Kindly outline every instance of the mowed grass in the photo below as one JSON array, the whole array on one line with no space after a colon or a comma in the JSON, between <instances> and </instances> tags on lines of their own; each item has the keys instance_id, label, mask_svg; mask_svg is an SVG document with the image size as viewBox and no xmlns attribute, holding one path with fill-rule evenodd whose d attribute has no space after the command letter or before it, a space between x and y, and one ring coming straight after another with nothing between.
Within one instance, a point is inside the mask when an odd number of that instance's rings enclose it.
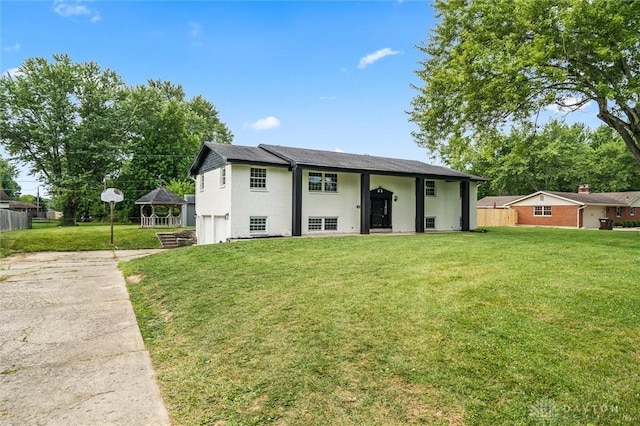
<instances>
[{"instance_id":1,"label":"mowed grass","mask_svg":"<svg viewBox=\"0 0 640 426\"><path fill-rule=\"evenodd\" d=\"M115 247L126 249L162 248L155 233L162 231L158 229L143 229L136 225L114 225L114 244L110 245L110 225L89 223L78 226L71 226L59 227L52 223L34 223L34 229L29 229L0 233L0 258L16 253L48 251L74 251L109 250Z\"/></svg>"},{"instance_id":2,"label":"mowed grass","mask_svg":"<svg viewBox=\"0 0 640 426\"><path fill-rule=\"evenodd\" d=\"M382 425L433 424L437 425L640 424L640 234L633 232L519 228L495 228L486 233L467 233L258 240L173 250L122 264L143 336L151 357L173 424L214 425Z\"/></svg>"}]
</instances>

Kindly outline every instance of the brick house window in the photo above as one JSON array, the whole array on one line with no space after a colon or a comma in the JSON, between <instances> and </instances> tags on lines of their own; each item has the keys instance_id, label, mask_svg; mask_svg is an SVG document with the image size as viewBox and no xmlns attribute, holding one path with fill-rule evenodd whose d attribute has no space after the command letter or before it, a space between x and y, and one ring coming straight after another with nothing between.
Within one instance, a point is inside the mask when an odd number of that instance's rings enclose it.
<instances>
[{"instance_id":1,"label":"brick house window","mask_svg":"<svg viewBox=\"0 0 640 426\"><path fill-rule=\"evenodd\" d=\"M635 216L635 207L630 207L629 211L630 216Z\"/></svg>"},{"instance_id":2,"label":"brick house window","mask_svg":"<svg viewBox=\"0 0 640 426\"><path fill-rule=\"evenodd\" d=\"M622 215L622 207L616 207L615 210L615 216L617 217L621 217Z\"/></svg>"},{"instance_id":3,"label":"brick house window","mask_svg":"<svg viewBox=\"0 0 640 426\"><path fill-rule=\"evenodd\" d=\"M552 211L551 206L534 206L534 216L550 216L552 215Z\"/></svg>"}]
</instances>

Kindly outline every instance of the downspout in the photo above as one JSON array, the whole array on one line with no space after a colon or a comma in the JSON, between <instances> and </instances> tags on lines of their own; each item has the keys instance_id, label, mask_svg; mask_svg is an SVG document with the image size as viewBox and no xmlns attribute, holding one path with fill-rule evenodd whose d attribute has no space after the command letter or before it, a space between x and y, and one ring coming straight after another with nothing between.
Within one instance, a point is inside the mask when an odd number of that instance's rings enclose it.
<instances>
[{"instance_id":1,"label":"downspout","mask_svg":"<svg viewBox=\"0 0 640 426\"><path fill-rule=\"evenodd\" d=\"M583 211L586 206L585 204L577 209L577 228L580 229L580 215ZM583 228L584 226L584 220L583 222Z\"/></svg>"}]
</instances>

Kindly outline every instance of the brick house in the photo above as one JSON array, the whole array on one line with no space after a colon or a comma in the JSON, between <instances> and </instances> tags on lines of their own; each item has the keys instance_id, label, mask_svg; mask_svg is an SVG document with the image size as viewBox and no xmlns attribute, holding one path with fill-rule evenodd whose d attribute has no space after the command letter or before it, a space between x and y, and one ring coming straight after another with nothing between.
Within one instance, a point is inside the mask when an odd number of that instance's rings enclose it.
<instances>
[{"instance_id":1,"label":"brick house","mask_svg":"<svg viewBox=\"0 0 640 426\"><path fill-rule=\"evenodd\" d=\"M508 199L496 208L508 208L518 211L518 225L554 226L584 228L600 228L600 219L606 218L611 219L614 223L623 221L640 220L640 191L592 193L589 185L580 185L577 193L549 191L540 191L513 199ZM491 200L479 200L478 206L487 204Z\"/></svg>"}]
</instances>

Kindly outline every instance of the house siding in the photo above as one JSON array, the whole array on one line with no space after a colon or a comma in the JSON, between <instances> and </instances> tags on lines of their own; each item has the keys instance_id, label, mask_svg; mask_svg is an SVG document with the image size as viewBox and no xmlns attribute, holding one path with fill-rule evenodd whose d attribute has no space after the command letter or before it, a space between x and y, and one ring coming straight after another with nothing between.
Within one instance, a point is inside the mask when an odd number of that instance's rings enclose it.
<instances>
[{"instance_id":1,"label":"house siding","mask_svg":"<svg viewBox=\"0 0 640 426\"><path fill-rule=\"evenodd\" d=\"M290 236L292 224L292 184L291 173L285 167L254 166L242 164L233 164L231 188L233 195L230 215L231 221L231 238L246 238L252 236ZM267 170L265 190L251 190L250 185L250 171L252 167L263 168ZM267 229L265 233L251 233L249 227L250 217L267 217Z\"/></svg>"},{"instance_id":2,"label":"house siding","mask_svg":"<svg viewBox=\"0 0 640 426\"><path fill-rule=\"evenodd\" d=\"M302 234L306 234L310 233L308 225L310 217L325 217L338 218L338 230L332 232L345 233L353 233L359 231L360 223L360 213L358 207L360 203L360 174L352 173L337 173L337 192L313 191L309 191L309 172L321 172L326 173L326 171L308 169L303 171L302 176ZM322 232L328 231L311 231L311 233Z\"/></svg>"},{"instance_id":3,"label":"house siding","mask_svg":"<svg viewBox=\"0 0 640 426\"><path fill-rule=\"evenodd\" d=\"M444 180L435 180L435 197L431 196L425 196L425 217L435 217L436 230L444 231L461 230L460 222L462 213L462 208L460 182L456 181L452 182L448 182ZM477 196L475 191L470 191L470 198L473 202ZM475 212L475 201L470 204L470 212ZM470 228L475 229L475 223L472 227L470 222ZM425 179L429 181L434 179Z\"/></svg>"},{"instance_id":4,"label":"house siding","mask_svg":"<svg viewBox=\"0 0 640 426\"><path fill-rule=\"evenodd\" d=\"M629 207L621 207L621 216L616 216L616 207L606 207L606 217L613 220L614 222L629 221L636 221L640 220L640 207L635 207L635 214L633 215L630 214L631 208Z\"/></svg>"},{"instance_id":5,"label":"house siding","mask_svg":"<svg viewBox=\"0 0 640 426\"><path fill-rule=\"evenodd\" d=\"M371 175L370 186L369 191L376 189L381 187L393 193L392 204L392 232L411 232L415 231L415 178L375 175Z\"/></svg>"},{"instance_id":6,"label":"house siding","mask_svg":"<svg viewBox=\"0 0 640 426\"><path fill-rule=\"evenodd\" d=\"M575 205L543 204L546 205L551 205L551 216L534 216L534 205L513 205L511 208L518 211L518 224L523 225L555 226L578 227L578 210L581 206Z\"/></svg>"}]
</instances>

